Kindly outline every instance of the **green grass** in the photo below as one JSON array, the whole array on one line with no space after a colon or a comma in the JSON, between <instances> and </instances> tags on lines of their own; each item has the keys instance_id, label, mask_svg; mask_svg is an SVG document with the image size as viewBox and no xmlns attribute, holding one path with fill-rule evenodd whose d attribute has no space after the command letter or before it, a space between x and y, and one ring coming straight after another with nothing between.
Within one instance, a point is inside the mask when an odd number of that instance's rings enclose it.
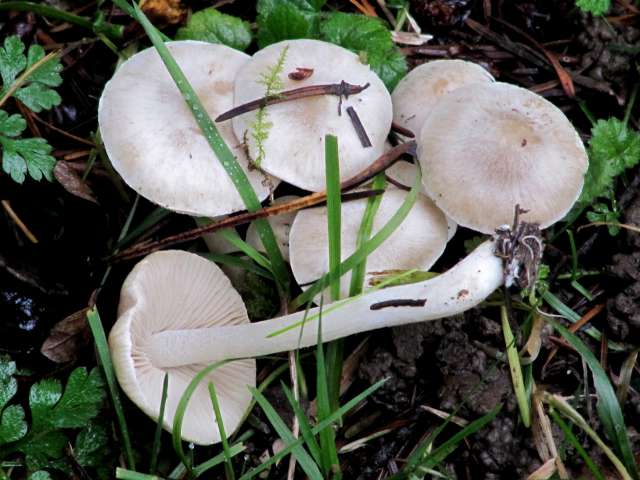
<instances>
[{"instance_id":1,"label":"green grass","mask_svg":"<svg viewBox=\"0 0 640 480\"><path fill-rule=\"evenodd\" d=\"M515 338L512 332L509 322L509 317L507 307L503 305L500 309L503 333L506 346L507 356L511 374L512 382L516 396L521 418L525 427L531 427L531 418L530 397L526 389Z\"/></svg>"},{"instance_id":2,"label":"green grass","mask_svg":"<svg viewBox=\"0 0 640 480\"><path fill-rule=\"evenodd\" d=\"M608 438L629 474L635 480L640 479L640 474L632 450L623 414L614 389L606 373L596 358L588 347L574 334L557 322L549 320L554 328L580 355L591 371L598 400L597 407L598 414Z\"/></svg>"},{"instance_id":3,"label":"green grass","mask_svg":"<svg viewBox=\"0 0 640 480\"><path fill-rule=\"evenodd\" d=\"M115 375L107 341L104 329L97 309L95 307L87 312L87 318L95 343L98 355L99 363L102 368L107 384L119 428L120 437L122 441L127 466L132 469L135 469L135 460L129 434L128 428L119 394L119 390Z\"/></svg>"}]
</instances>

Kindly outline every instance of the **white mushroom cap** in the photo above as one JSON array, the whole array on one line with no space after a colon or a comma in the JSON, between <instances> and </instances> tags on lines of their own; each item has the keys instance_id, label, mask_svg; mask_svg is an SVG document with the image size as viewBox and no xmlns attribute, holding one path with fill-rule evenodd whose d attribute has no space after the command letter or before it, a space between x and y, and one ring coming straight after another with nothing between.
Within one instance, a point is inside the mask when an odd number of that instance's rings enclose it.
<instances>
[{"instance_id":1,"label":"white mushroom cap","mask_svg":"<svg viewBox=\"0 0 640 480\"><path fill-rule=\"evenodd\" d=\"M388 177L402 185L408 187L412 186L418 173L418 168L415 164L402 160L394 163L391 167L387 168L385 172ZM446 216L447 220L448 237L447 240L451 240L457 231L457 225L455 221Z\"/></svg>"},{"instance_id":2,"label":"white mushroom cap","mask_svg":"<svg viewBox=\"0 0 640 480\"><path fill-rule=\"evenodd\" d=\"M284 49L288 47L281 77L284 90L323 84L338 84L343 81L356 85L371 84L363 92L342 100L342 115L338 115L339 97L332 95L315 96L268 106L266 110L271 127L267 139L263 141L264 155L259 166L267 172L291 184L310 191L319 191L325 188L324 138L327 133L338 137L340 161L340 175L343 180L351 177L365 168L383 153L385 140L390 129L392 117L391 98L383 83L369 67L361 62L356 54L336 45L316 40L299 39L283 41L269 46L257 52L240 70L236 78L234 102L235 106L264 97L265 91L262 76L276 65ZM252 125L256 122L257 110L235 117L232 121L236 137L246 141L251 159L258 159L258 148L252 133ZM359 116L373 147L363 147L346 110L347 106L353 106ZM312 68L314 74L303 80L291 80L287 74L296 71L297 67Z\"/></svg>"},{"instance_id":3,"label":"white mushroom cap","mask_svg":"<svg viewBox=\"0 0 640 480\"><path fill-rule=\"evenodd\" d=\"M367 258L365 281L365 288L370 286L370 281L382 272L387 273L391 270L402 270L415 268L428 270L443 252L447 242L447 223L444 214L426 196L420 195L407 217L393 234ZM329 271L327 212L326 206L298 212L290 232L290 263L297 282L304 288ZM343 203L342 207L341 244L341 257L343 261L356 250L357 237L367 202L366 198ZM389 188L383 195L373 223L372 235L379 231L382 227L399 208L407 193L397 188ZM341 277L341 298L348 297L351 275L351 271Z\"/></svg>"},{"instance_id":4,"label":"white mushroom cap","mask_svg":"<svg viewBox=\"0 0 640 480\"><path fill-rule=\"evenodd\" d=\"M296 215L297 211L293 211L269 217L267 219L272 228L281 252L285 261L289 262L289 235L292 224ZM253 221L248 228L245 241L260 251L264 252L264 248ZM300 198L294 195L288 195L276 199L273 204L283 203Z\"/></svg>"},{"instance_id":5,"label":"white mushroom cap","mask_svg":"<svg viewBox=\"0 0 640 480\"><path fill-rule=\"evenodd\" d=\"M188 214L212 217L246 209L243 202L223 167L211 149L174 82L154 48L150 48L138 53L122 64L107 84L100 100L98 115L100 130L106 151L114 167L129 186L146 198L170 210ZM246 54L222 45L193 41L167 42L168 48L192 85L209 115L213 118L232 107L233 82L237 71L250 58ZM251 183L260 199L267 198L271 184L259 170L247 170L248 162L240 142L236 139L230 125L219 125L220 133L249 177Z\"/></svg>"},{"instance_id":6,"label":"white mushroom cap","mask_svg":"<svg viewBox=\"0 0 640 480\"><path fill-rule=\"evenodd\" d=\"M486 84L494 81L492 75L479 65L471 62L460 60L435 60L418 66L409 72L398 84L394 90L392 96L394 114L393 119L395 123L412 131L416 136L420 133L422 125L440 98L463 86L476 83Z\"/></svg>"},{"instance_id":7,"label":"white mushroom cap","mask_svg":"<svg viewBox=\"0 0 640 480\"><path fill-rule=\"evenodd\" d=\"M117 322L108 337L116 375L122 388L132 401L154 420L158 418L165 372L169 374L168 391L164 416L164 428L171 432L177 404L189 381L208 364L195 364L179 367L159 368L154 365L154 359L147 349L154 334L165 331L202 329L208 327L249 323L245 307L239 295L231 286L228 279L215 264L197 255L181 251L161 251L149 255L135 266L122 287ZM251 400L251 394L246 386L255 386L256 376L255 361L251 359L230 362L212 371L198 386L187 408L182 429L183 439L199 444L210 444L221 441L207 386L210 381L215 384L225 428L229 434L235 430ZM184 345L177 346L176 350L184 349Z\"/></svg>"},{"instance_id":8,"label":"white mushroom cap","mask_svg":"<svg viewBox=\"0 0 640 480\"><path fill-rule=\"evenodd\" d=\"M525 89L504 83L470 85L459 89L440 99L425 123L418 139L418 157L421 165L426 192L445 213L459 224L484 233L491 233L499 226L512 223L516 205L530 211L522 216L522 221L537 222L543 229L564 217L580 194L588 164L587 154L578 133L563 113L547 100Z\"/></svg>"}]
</instances>

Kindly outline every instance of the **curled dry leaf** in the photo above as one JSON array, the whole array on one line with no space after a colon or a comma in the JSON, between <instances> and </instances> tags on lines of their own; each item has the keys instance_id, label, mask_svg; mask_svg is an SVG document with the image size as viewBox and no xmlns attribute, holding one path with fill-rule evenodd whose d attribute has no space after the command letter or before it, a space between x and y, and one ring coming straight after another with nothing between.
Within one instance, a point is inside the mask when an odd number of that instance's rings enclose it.
<instances>
[{"instance_id":1,"label":"curled dry leaf","mask_svg":"<svg viewBox=\"0 0 640 480\"><path fill-rule=\"evenodd\" d=\"M89 186L84 182L75 169L71 166L69 162L62 161L58 161L54 169L54 175L58 182L71 194L97 204L99 204Z\"/></svg>"},{"instance_id":2,"label":"curled dry leaf","mask_svg":"<svg viewBox=\"0 0 640 480\"><path fill-rule=\"evenodd\" d=\"M41 353L50 360L57 363L63 363L75 360L78 350L88 344L90 339L90 333L86 319L88 308L85 308L70 315L55 325L41 347Z\"/></svg>"},{"instance_id":3,"label":"curled dry leaf","mask_svg":"<svg viewBox=\"0 0 640 480\"><path fill-rule=\"evenodd\" d=\"M295 80L300 81L308 78L313 74L314 70L314 69L310 68L300 67L296 67L296 70L289 73L288 76L291 80Z\"/></svg>"},{"instance_id":4,"label":"curled dry leaf","mask_svg":"<svg viewBox=\"0 0 640 480\"><path fill-rule=\"evenodd\" d=\"M180 23L184 21L187 14L187 10L182 4L181 0L144 0L139 4L144 13L156 22L168 24L172 25Z\"/></svg>"}]
</instances>

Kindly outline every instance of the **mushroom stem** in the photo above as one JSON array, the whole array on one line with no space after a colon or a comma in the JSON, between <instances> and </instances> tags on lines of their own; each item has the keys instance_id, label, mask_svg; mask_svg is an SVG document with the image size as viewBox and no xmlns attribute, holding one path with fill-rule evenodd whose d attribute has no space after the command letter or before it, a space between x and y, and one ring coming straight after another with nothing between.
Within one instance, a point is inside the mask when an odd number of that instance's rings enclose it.
<instances>
[{"instance_id":1,"label":"mushroom stem","mask_svg":"<svg viewBox=\"0 0 640 480\"><path fill-rule=\"evenodd\" d=\"M318 335L318 318L321 313L322 325L322 340L326 342L361 332L446 317L460 313L478 304L504 283L503 261L494 254L496 241L487 241L447 272L428 281L379 290L354 298L311 309L306 314L306 323L303 329L299 328L305 318L305 312L299 312L269 320L249 324L214 327L205 329L164 331L153 335L147 352L153 364L161 368L168 368L191 364L208 364L219 360L261 356L317 344Z\"/></svg>"}]
</instances>

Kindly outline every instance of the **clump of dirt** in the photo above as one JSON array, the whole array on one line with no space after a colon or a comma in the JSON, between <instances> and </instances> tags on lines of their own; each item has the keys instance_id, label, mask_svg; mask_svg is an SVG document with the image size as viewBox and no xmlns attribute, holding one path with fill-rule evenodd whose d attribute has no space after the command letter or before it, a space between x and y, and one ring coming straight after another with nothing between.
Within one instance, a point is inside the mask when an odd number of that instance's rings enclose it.
<instances>
[{"instance_id":1,"label":"clump of dirt","mask_svg":"<svg viewBox=\"0 0 640 480\"><path fill-rule=\"evenodd\" d=\"M640 39L640 29L627 25L620 26L613 22L608 21L605 17L599 17L583 14L581 20L582 30L577 39L579 45L583 47L584 51L581 58L581 69L585 70L585 73L596 80L603 80L623 86L629 79L629 75L634 67L634 60L640 53L638 46ZM615 6L612 15L622 15L624 11Z\"/></svg>"},{"instance_id":2,"label":"clump of dirt","mask_svg":"<svg viewBox=\"0 0 640 480\"><path fill-rule=\"evenodd\" d=\"M531 448L532 443L529 435L521 433L511 416L501 414L489 425L477 432L471 445L471 455L487 470L483 477L473 477L488 480L496 480L508 478L525 478L542 464L536 457L535 450Z\"/></svg>"},{"instance_id":3,"label":"clump of dirt","mask_svg":"<svg viewBox=\"0 0 640 480\"><path fill-rule=\"evenodd\" d=\"M411 11L415 13L416 17L421 20L420 24L425 24L432 27L450 27L461 22L469 15L474 2L470 0L417 0L411 2Z\"/></svg>"},{"instance_id":4,"label":"clump of dirt","mask_svg":"<svg viewBox=\"0 0 640 480\"><path fill-rule=\"evenodd\" d=\"M622 290L607 302L607 322L610 336L615 339L635 344L640 344L640 234L630 231L625 231L625 241L628 247L628 252L615 254L612 259L612 263L609 269L612 274L623 282ZM637 196L627 209L625 213L625 222L634 225L640 225L640 196Z\"/></svg>"}]
</instances>

